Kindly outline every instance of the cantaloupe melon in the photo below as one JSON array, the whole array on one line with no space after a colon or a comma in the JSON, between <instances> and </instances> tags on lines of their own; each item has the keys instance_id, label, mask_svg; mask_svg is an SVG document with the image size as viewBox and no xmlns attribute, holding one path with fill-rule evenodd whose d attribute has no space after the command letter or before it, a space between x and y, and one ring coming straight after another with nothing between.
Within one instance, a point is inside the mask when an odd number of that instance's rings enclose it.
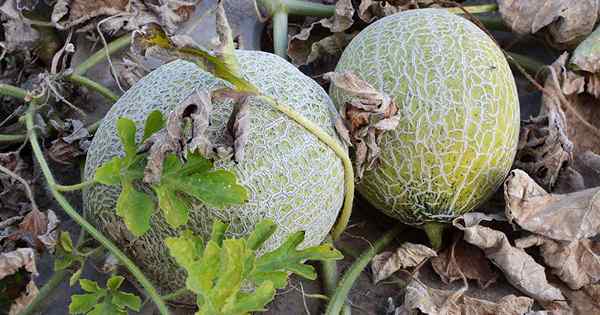
<instances>
[{"instance_id":1,"label":"cantaloupe melon","mask_svg":"<svg viewBox=\"0 0 600 315\"><path fill-rule=\"evenodd\" d=\"M441 9L419 9L404 12L383 18L367 27L356 36L343 53L335 71L339 73L350 71L376 89L392 97L398 107L400 122L397 127L381 136L379 165L365 173L357 188L366 199L383 212L408 224L419 225L428 222L446 222L461 214L472 210L483 202L499 187L510 168L516 152L519 130L519 105L515 81L503 53L492 39L470 21ZM338 106L350 100L350 96L332 84L330 95Z\"/></svg>"},{"instance_id":2,"label":"cantaloupe melon","mask_svg":"<svg viewBox=\"0 0 600 315\"><path fill-rule=\"evenodd\" d=\"M237 164L230 160L215 162L216 167L228 169L236 173L239 182L249 190L250 199L246 204L222 209L208 208L199 203L191 210L189 224L177 230L170 228L158 210L153 216L150 231L138 238L133 237L114 211L119 188L100 185L93 186L84 193L84 206L88 218L122 247L159 287L167 291L184 287L185 273L177 268L163 243L164 237L177 235L180 230L188 228L207 239L214 219L218 219L230 225L229 236L241 236L253 230L253 225L264 218L272 218L278 225L277 233L267 242L265 250L272 249L280 244L289 233L301 230L306 230L304 246L312 246L322 242L332 227L342 206L344 191L344 173L341 161L332 150L304 128L263 101L251 97L250 104L250 131L244 159ZM113 157L122 154L122 147L117 136L115 124L118 117L124 116L134 120L138 126L138 137L141 137L143 122L152 110L160 110L166 115L196 90L206 90L225 87L224 82L189 62L178 60L162 66L145 77L124 94L108 113L93 139L86 162L85 177L90 179L98 167ZM327 94L318 84L281 58L269 53L252 51L235 51L244 78L258 87L262 92L291 107L339 141L331 122L335 108ZM224 129L233 107L232 101L221 101L213 104L209 137L213 143L225 145Z\"/></svg>"}]
</instances>

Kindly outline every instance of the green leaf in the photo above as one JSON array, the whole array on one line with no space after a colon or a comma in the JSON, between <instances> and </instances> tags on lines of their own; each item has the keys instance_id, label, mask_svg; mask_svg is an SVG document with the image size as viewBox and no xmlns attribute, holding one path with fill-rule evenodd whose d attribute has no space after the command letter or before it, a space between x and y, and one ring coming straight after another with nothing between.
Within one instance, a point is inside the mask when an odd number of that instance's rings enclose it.
<instances>
[{"instance_id":1,"label":"green leaf","mask_svg":"<svg viewBox=\"0 0 600 315\"><path fill-rule=\"evenodd\" d=\"M273 272L290 271L305 278L313 280L316 278L316 273L313 267L304 263L307 260L338 260L343 258L343 255L329 244L325 244L318 246L307 248L300 251L296 249L304 239L304 231L299 231L289 236L286 240L280 247L273 251L265 254L257 259L256 266L256 273L263 279Z\"/></svg>"},{"instance_id":2,"label":"green leaf","mask_svg":"<svg viewBox=\"0 0 600 315\"><path fill-rule=\"evenodd\" d=\"M86 279L81 279L80 281L80 285L83 290L90 293L94 293L102 291L102 290L95 281L90 280Z\"/></svg>"},{"instance_id":3,"label":"green leaf","mask_svg":"<svg viewBox=\"0 0 600 315\"><path fill-rule=\"evenodd\" d=\"M234 204L240 204L247 200L248 196L247 190L237 183L237 178L233 173L223 170L211 170L212 163L197 153L189 153L187 162L183 164L175 154L168 154L164 160L163 171L160 182L152 186L158 198L160 207L168 223L175 228L187 223L189 210L191 206L190 202L182 196L187 196L196 198L209 206L222 208Z\"/></svg>"},{"instance_id":4,"label":"green leaf","mask_svg":"<svg viewBox=\"0 0 600 315\"><path fill-rule=\"evenodd\" d=\"M169 237L164 240L171 256L175 258L177 263L186 269L190 267L194 261L198 260L202 256L203 248L203 243L201 238L194 235L191 230L186 230L181 233L179 237Z\"/></svg>"},{"instance_id":5,"label":"green leaf","mask_svg":"<svg viewBox=\"0 0 600 315\"><path fill-rule=\"evenodd\" d=\"M164 117L163 116L161 112L157 110L151 112L147 118L145 123L143 136L142 139L142 143L155 133L157 132L164 127L165 123Z\"/></svg>"},{"instance_id":6,"label":"green leaf","mask_svg":"<svg viewBox=\"0 0 600 315\"><path fill-rule=\"evenodd\" d=\"M71 286L75 285L80 278L83 268L79 268L76 272L73 273L69 279L69 286Z\"/></svg>"},{"instance_id":7,"label":"green leaf","mask_svg":"<svg viewBox=\"0 0 600 315\"><path fill-rule=\"evenodd\" d=\"M118 291L120 292L115 292L113 295L112 303L122 308L126 307L135 311L139 311L141 307L141 298L131 293L123 292Z\"/></svg>"},{"instance_id":8,"label":"green leaf","mask_svg":"<svg viewBox=\"0 0 600 315\"><path fill-rule=\"evenodd\" d=\"M94 176L94 181L106 185L119 185L121 181L121 175L122 159L118 157L113 157L111 160L103 164L98 168L96 170Z\"/></svg>"},{"instance_id":9,"label":"green leaf","mask_svg":"<svg viewBox=\"0 0 600 315\"><path fill-rule=\"evenodd\" d=\"M124 221L129 230L136 236L142 236L150 227L150 218L155 208L152 198L146 194L135 189L135 188L131 182L125 182L123 184L121 193L117 201L116 212Z\"/></svg>"},{"instance_id":10,"label":"green leaf","mask_svg":"<svg viewBox=\"0 0 600 315\"><path fill-rule=\"evenodd\" d=\"M76 294L71 296L71 302L69 305L69 314L84 314L90 311L97 303L100 298L104 297L98 293L93 294Z\"/></svg>"},{"instance_id":11,"label":"green leaf","mask_svg":"<svg viewBox=\"0 0 600 315\"><path fill-rule=\"evenodd\" d=\"M60 245L65 252L70 253L73 251L73 243L69 233L65 231L61 231L59 238L60 242Z\"/></svg>"},{"instance_id":12,"label":"green leaf","mask_svg":"<svg viewBox=\"0 0 600 315\"><path fill-rule=\"evenodd\" d=\"M223 314L245 314L253 312L266 311L265 306L267 304L273 300L275 293L275 288L271 282L265 282L259 286L253 293L247 294L242 293L235 303L229 303L225 306L223 310Z\"/></svg>"},{"instance_id":13,"label":"green leaf","mask_svg":"<svg viewBox=\"0 0 600 315\"><path fill-rule=\"evenodd\" d=\"M122 117L117 120L116 126L118 135L120 139L124 149L126 158L131 158L136 155L137 147L135 139L136 131L136 127L134 121L124 117Z\"/></svg>"},{"instance_id":14,"label":"green leaf","mask_svg":"<svg viewBox=\"0 0 600 315\"><path fill-rule=\"evenodd\" d=\"M111 290L112 291L117 291L117 290L121 285L124 280L124 277L115 275L112 275L107 281L107 288Z\"/></svg>"},{"instance_id":15,"label":"green leaf","mask_svg":"<svg viewBox=\"0 0 600 315\"><path fill-rule=\"evenodd\" d=\"M198 314L239 315L262 310L273 299L276 289L285 287L287 283L288 273L293 272L313 279L314 269L304 261L314 259L318 260L341 259L343 255L329 245L324 245L297 250L304 238L304 232L293 233L278 249L257 258L256 250L275 232L276 224L269 220L263 220L257 224L254 231L247 238L233 239L224 239L224 234L228 226L218 220L213 223L211 237L202 251L199 238L186 229L179 237L172 237L165 240L171 256L185 269L187 274L186 287L191 291L197 294ZM256 288L251 292L247 292L242 289L248 284Z\"/></svg>"},{"instance_id":16,"label":"green leaf","mask_svg":"<svg viewBox=\"0 0 600 315\"><path fill-rule=\"evenodd\" d=\"M105 299L103 303L97 304L95 305L93 310L92 311L87 314L89 315L127 315L127 312L123 309L112 303L111 304L111 300Z\"/></svg>"}]
</instances>

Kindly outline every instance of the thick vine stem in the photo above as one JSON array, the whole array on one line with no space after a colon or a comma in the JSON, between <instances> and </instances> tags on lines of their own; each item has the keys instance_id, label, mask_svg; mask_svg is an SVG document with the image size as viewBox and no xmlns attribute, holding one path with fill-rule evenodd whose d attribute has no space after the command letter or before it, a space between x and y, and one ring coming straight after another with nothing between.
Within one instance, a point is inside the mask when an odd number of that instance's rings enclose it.
<instances>
[{"instance_id":1,"label":"thick vine stem","mask_svg":"<svg viewBox=\"0 0 600 315\"><path fill-rule=\"evenodd\" d=\"M20 143L26 140L27 139L27 135L23 134L13 134L15 135L9 134L0 134L0 143L6 144L19 143Z\"/></svg>"},{"instance_id":2,"label":"thick vine stem","mask_svg":"<svg viewBox=\"0 0 600 315\"><path fill-rule=\"evenodd\" d=\"M115 94L109 89L94 81L84 76L80 75L71 75L67 77L71 81L77 83L93 90L97 92L111 101L116 102L119 98L119 96Z\"/></svg>"},{"instance_id":3,"label":"thick vine stem","mask_svg":"<svg viewBox=\"0 0 600 315\"><path fill-rule=\"evenodd\" d=\"M48 295L52 293L56 287L58 287L69 274L70 273L67 269L63 269L54 272L50 279L44 284L35 297L26 307L26 308L19 313L19 315L30 315L35 314L37 309L44 301L48 296Z\"/></svg>"},{"instance_id":4,"label":"thick vine stem","mask_svg":"<svg viewBox=\"0 0 600 315\"><path fill-rule=\"evenodd\" d=\"M65 185L55 184L54 188L59 191L64 192L74 191L81 190L94 184L94 181L90 180L89 181L85 181L77 184L69 185Z\"/></svg>"},{"instance_id":5,"label":"thick vine stem","mask_svg":"<svg viewBox=\"0 0 600 315\"><path fill-rule=\"evenodd\" d=\"M116 39L111 42L104 48L99 50L86 59L85 61L77 65L73 70L72 75L84 75L87 71L106 58L110 55L119 50L129 46L131 42L131 34L128 33Z\"/></svg>"},{"instance_id":6,"label":"thick vine stem","mask_svg":"<svg viewBox=\"0 0 600 315\"><path fill-rule=\"evenodd\" d=\"M274 16L276 12L280 12L282 11L294 15L321 17L331 17L335 12L335 5L326 5L307 1L297 0L256 0L261 9L265 10L268 15Z\"/></svg>"},{"instance_id":7,"label":"thick vine stem","mask_svg":"<svg viewBox=\"0 0 600 315\"><path fill-rule=\"evenodd\" d=\"M35 104L31 104L29 110L25 116L25 119L30 142L35 158L39 164L53 196L66 213L88 233L114 255L129 271L146 291L155 304L158 310L161 315L169 315L169 310L156 289L137 266L122 251L78 213L65 198L55 187L57 184L49 167L45 159L40 145L37 138L33 118L35 110Z\"/></svg>"},{"instance_id":8,"label":"thick vine stem","mask_svg":"<svg viewBox=\"0 0 600 315\"><path fill-rule=\"evenodd\" d=\"M28 92L24 89L7 84L0 84L0 94L3 95L10 96L23 100L27 97Z\"/></svg>"},{"instance_id":9,"label":"thick vine stem","mask_svg":"<svg viewBox=\"0 0 600 315\"><path fill-rule=\"evenodd\" d=\"M274 53L279 56L287 56L288 40L288 13L284 11L279 11L274 13L273 18L273 35L274 49Z\"/></svg>"},{"instance_id":10,"label":"thick vine stem","mask_svg":"<svg viewBox=\"0 0 600 315\"><path fill-rule=\"evenodd\" d=\"M431 244L433 249L437 251L442 248L443 242L443 232L450 226L446 223L436 222L426 222L423 227L423 228L426 233Z\"/></svg>"},{"instance_id":11,"label":"thick vine stem","mask_svg":"<svg viewBox=\"0 0 600 315\"><path fill-rule=\"evenodd\" d=\"M329 301L325 314L328 315L339 315L342 309L348 294L357 278L358 278L364 269L377 253L378 253L394 239L406 226L402 224L399 224L383 234L383 236L379 239L358 258L345 273L341 281L340 281L334 294Z\"/></svg>"},{"instance_id":12,"label":"thick vine stem","mask_svg":"<svg viewBox=\"0 0 600 315\"><path fill-rule=\"evenodd\" d=\"M344 203L341 212L335 225L331 233L331 237L335 240L339 238L346 228L349 221L352 210L354 197L354 173L352 163L346 150L332 137L315 124L287 105L279 103L271 97L266 95L259 95L258 97L264 100L302 126L314 135L321 141L331 148L334 152L342 161L344 172L344 184L345 188Z\"/></svg>"}]
</instances>

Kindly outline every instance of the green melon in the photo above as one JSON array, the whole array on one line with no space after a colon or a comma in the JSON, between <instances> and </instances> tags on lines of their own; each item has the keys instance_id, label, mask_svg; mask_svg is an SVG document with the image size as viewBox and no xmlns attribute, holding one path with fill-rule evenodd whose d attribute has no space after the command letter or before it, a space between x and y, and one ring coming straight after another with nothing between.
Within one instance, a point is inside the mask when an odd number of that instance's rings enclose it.
<instances>
[{"instance_id":1,"label":"green melon","mask_svg":"<svg viewBox=\"0 0 600 315\"><path fill-rule=\"evenodd\" d=\"M207 239L213 220L218 219L231 225L227 235L239 237L253 230L254 225L263 218L272 218L278 225L278 229L263 250L275 249L291 232L306 230L304 246L317 245L323 241L333 225L342 206L344 189L343 181L344 173L341 161L331 149L302 127L268 104L256 99L250 99L250 131L244 159L238 165L231 161L216 162L215 166L234 171L242 185L248 189L251 198L245 205L216 210L197 203L190 212L190 222L179 230L171 229L158 210L152 218L151 230L141 237L135 238L130 234L121 219L114 212L119 189L102 185L95 185L84 192L84 208L89 219L123 248L157 285L167 292L184 286L184 270L177 270L163 243L165 237L177 235L178 231L188 228ZM118 117L124 116L134 120L139 127L137 136L141 138L141 125L151 111L159 109L165 115L195 91L225 86L223 82L189 62L178 60L162 66L145 77L124 94L108 113L93 140L88 153L85 169L85 179L90 179L101 164L122 153L122 147L117 136L115 124ZM336 109L327 94L318 84L284 60L272 54L262 52L236 51L242 75L265 93L286 104L319 126L339 142L332 124L332 114ZM231 101L214 103L209 137L214 143L225 144L224 129L233 106Z\"/></svg>"},{"instance_id":2,"label":"green melon","mask_svg":"<svg viewBox=\"0 0 600 315\"><path fill-rule=\"evenodd\" d=\"M335 72L350 71L377 89L391 96L399 108L400 122L397 128L382 135L380 146L381 152L379 166L366 172L356 189L373 205L388 215L412 225L419 225L428 222L446 222L477 207L499 187L509 170L515 155L519 131L519 104L515 82L504 56L493 40L468 20L440 9L418 9L404 12L384 18L367 27L355 37L343 53ZM350 99L339 89L332 86L330 94L337 105Z\"/></svg>"}]
</instances>

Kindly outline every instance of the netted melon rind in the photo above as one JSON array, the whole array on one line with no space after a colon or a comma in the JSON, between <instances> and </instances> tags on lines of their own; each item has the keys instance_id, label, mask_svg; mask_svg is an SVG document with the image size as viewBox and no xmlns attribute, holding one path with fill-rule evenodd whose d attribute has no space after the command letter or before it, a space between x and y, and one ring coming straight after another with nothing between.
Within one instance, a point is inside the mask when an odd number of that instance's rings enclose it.
<instances>
[{"instance_id":1,"label":"netted melon rind","mask_svg":"<svg viewBox=\"0 0 600 315\"><path fill-rule=\"evenodd\" d=\"M519 113L518 96L513 76L501 50L484 32L465 19L441 9L419 9L388 16L372 24L355 37L344 52L336 68L336 72L351 71L381 91L391 95L399 107L401 119L398 128L383 135L381 143L381 165L374 170L366 172L356 189L381 211L408 224L417 225L427 221L448 221L461 214L472 210L494 192L502 182L510 168L516 151L519 129ZM335 103L340 104L348 99L338 89L332 88L330 93Z\"/></svg>"},{"instance_id":2,"label":"netted melon rind","mask_svg":"<svg viewBox=\"0 0 600 315\"><path fill-rule=\"evenodd\" d=\"M84 208L89 219L104 232L121 245L155 283L167 292L184 287L185 272L176 268L163 243L165 237L174 235L186 227L207 238L214 218L231 224L228 236L241 236L252 230L255 223L264 218L272 218L278 225L277 233L265 244L265 249L272 249L293 231L306 230L306 238L302 246L318 245L329 232L335 221L343 202L343 169L341 161L332 150L296 123L267 104L252 99L250 106L250 133L244 160L237 165L230 161L217 162L216 166L233 170L250 193L250 200L245 205L223 209L209 209L199 204L191 211L189 224L177 230L170 228L158 210L153 217L151 231L136 239L130 234L114 210L120 189L97 184L84 192ZM96 134L88 153L85 170L86 179L91 178L96 168L113 157L122 154L122 147L116 135L115 123L117 118L123 116L133 119L138 125L138 137L141 137L142 123L151 111L160 109L165 115L195 90L225 86L222 82L187 61L176 61L165 65L151 73L126 92L110 110ZM259 87L261 91L290 106L337 139L330 119L334 107L325 91L316 83L279 57L263 52L236 51L244 77ZM217 143L224 143L224 128L233 104L228 101L215 104L211 119L210 138Z\"/></svg>"}]
</instances>

